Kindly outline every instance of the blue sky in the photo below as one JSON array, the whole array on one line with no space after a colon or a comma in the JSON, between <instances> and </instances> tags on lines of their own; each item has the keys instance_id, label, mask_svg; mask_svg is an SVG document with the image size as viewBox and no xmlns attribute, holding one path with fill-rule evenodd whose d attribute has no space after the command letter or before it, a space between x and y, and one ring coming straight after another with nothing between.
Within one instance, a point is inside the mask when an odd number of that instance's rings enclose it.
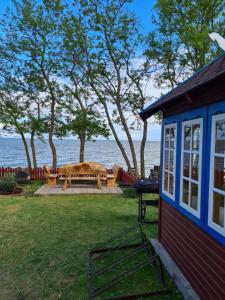
<instances>
[{"instance_id":1,"label":"blue sky","mask_svg":"<svg viewBox=\"0 0 225 300\"><path fill-rule=\"evenodd\" d=\"M156 2L155 0L134 0L134 2L131 7L132 11L136 14L140 21L145 31L145 32L149 32L152 28L151 23L151 19L152 11Z\"/></svg>"},{"instance_id":2,"label":"blue sky","mask_svg":"<svg viewBox=\"0 0 225 300\"><path fill-rule=\"evenodd\" d=\"M133 4L131 6L131 11L135 13L137 16L144 31L144 32L148 32L152 30L151 17L153 8L156 2L156 0L134 0ZM149 127L148 140L160 140L161 128L161 126L156 124L150 124ZM0 0L1 1L0 6L0 16L3 14L7 6L11 6L11 0ZM151 87L151 95L157 97L161 94L160 93L159 90L155 89L156 88ZM134 132L133 136L135 140L140 140L141 138L141 132ZM118 127L119 133L119 135L121 139L126 139L126 137L123 131L121 131Z\"/></svg>"},{"instance_id":3,"label":"blue sky","mask_svg":"<svg viewBox=\"0 0 225 300\"><path fill-rule=\"evenodd\" d=\"M1 13L1 16L4 11L6 7L11 5L11 1L9 0L2 0L0 6L0 15Z\"/></svg>"}]
</instances>

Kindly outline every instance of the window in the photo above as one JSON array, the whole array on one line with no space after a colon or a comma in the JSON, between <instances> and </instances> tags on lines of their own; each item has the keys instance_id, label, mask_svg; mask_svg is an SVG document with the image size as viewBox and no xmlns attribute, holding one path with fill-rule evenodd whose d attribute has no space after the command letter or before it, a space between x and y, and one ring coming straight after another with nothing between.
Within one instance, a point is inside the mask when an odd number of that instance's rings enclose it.
<instances>
[{"instance_id":1,"label":"window","mask_svg":"<svg viewBox=\"0 0 225 300\"><path fill-rule=\"evenodd\" d=\"M210 172L210 177L209 200L209 226L225 236L225 213L224 215L225 207L224 209L225 203L225 114L221 114L212 117L211 147Z\"/></svg>"},{"instance_id":2,"label":"window","mask_svg":"<svg viewBox=\"0 0 225 300\"><path fill-rule=\"evenodd\" d=\"M173 200L174 200L175 190L175 179L176 157L176 124L172 124L168 125L164 125L164 132L163 163L163 193Z\"/></svg>"},{"instance_id":3,"label":"window","mask_svg":"<svg viewBox=\"0 0 225 300\"><path fill-rule=\"evenodd\" d=\"M180 200L180 205L193 214L198 217L200 217L200 208L201 186L201 167L202 145L202 119L197 119L193 120L182 122L182 133L181 168L181 179L180 188L181 193Z\"/></svg>"}]
</instances>

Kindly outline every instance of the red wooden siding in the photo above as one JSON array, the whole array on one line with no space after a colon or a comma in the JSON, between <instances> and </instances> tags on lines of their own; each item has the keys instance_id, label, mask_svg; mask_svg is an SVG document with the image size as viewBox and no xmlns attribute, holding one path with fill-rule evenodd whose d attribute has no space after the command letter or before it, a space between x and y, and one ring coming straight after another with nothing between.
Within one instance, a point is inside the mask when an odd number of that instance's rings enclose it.
<instances>
[{"instance_id":1,"label":"red wooden siding","mask_svg":"<svg viewBox=\"0 0 225 300\"><path fill-rule=\"evenodd\" d=\"M201 299L214 300L225 300L225 247L219 244L171 206L161 199L160 235L159 233L160 241L186 276L194 289L199 295Z\"/></svg>"}]
</instances>

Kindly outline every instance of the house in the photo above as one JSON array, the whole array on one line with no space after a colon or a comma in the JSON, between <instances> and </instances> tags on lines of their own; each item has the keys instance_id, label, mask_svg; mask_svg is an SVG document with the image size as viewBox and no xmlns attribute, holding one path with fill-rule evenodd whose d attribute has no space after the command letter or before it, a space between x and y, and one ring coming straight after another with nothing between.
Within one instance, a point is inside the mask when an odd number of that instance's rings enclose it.
<instances>
[{"instance_id":1,"label":"house","mask_svg":"<svg viewBox=\"0 0 225 300\"><path fill-rule=\"evenodd\" d=\"M159 241L164 247L183 272L201 299L225 299L225 52L204 67L187 80L149 106L139 114L144 121L158 111L162 111L161 175L160 196Z\"/></svg>"}]
</instances>

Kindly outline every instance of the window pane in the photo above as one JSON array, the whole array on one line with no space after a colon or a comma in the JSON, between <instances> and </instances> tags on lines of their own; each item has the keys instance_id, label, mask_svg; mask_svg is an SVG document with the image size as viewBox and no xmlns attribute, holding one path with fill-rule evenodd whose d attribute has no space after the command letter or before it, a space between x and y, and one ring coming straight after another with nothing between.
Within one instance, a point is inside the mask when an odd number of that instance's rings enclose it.
<instances>
[{"instance_id":1,"label":"window pane","mask_svg":"<svg viewBox=\"0 0 225 300\"><path fill-rule=\"evenodd\" d=\"M169 192L172 196L173 195L174 183L174 178L173 174L169 174Z\"/></svg>"},{"instance_id":2,"label":"window pane","mask_svg":"<svg viewBox=\"0 0 225 300\"><path fill-rule=\"evenodd\" d=\"M174 168L174 152L172 149L170 152L170 161L169 170L173 172Z\"/></svg>"},{"instance_id":3,"label":"window pane","mask_svg":"<svg viewBox=\"0 0 225 300\"><path fill-rule=\"evenodd\" d=\"M168 127L165 131L165 148L169 148L169 141L170 131Z\"/></svg>"},{"instance_id":4,"label":"window pane","mask_svg":"<svg viewBox=\"0 0 225 300\"><path fill-rule=\"evenodd\" d=\"M169 151L167 150L165 150L165 164L164 169L168 170L169 158Z\"/></svg>"},{"instance_id":5,"label":"window pane","mask_svg":"<svg viewBox=\"0 0 225 300\"><path fill-rule=\"evenodd\" d=\"M199 155L197 154L192 154L192 169L191 178L197 181L198 181L199 164Z\"/></svg>"},{"instance_id":6,"label":"window pane","mask_svg":"<svg viewBox=\"0 0 225 300\"><path fill-rule=\"evenodd\" d=\"M164 172L164 190L167 191L168 191L168 172Z\"/></svg>"},{"instance_id":7,"label":"window pane","mask_svg":"<svg viewBox=\"0 0 225 300\"><path fill-rule=\"evenodd\" d=\"M189 173L190 159L190 154L188 153L183 153L183 176L188 177L189 177Z\"/></svg>"},{"instance_id":8,"label":"window pane","mask_svg":"<svg viewBox=\"0 0 225 300\"><path fill-rule=\"evenodd\" d=\"M195 210L199 209L198 208L198 185L194 183L191 183L191 191L190 204L191 208L193 208Z\"/></svg>"},{"instance_id":9,"label":"window pane","mask_svg":"<svg viewBox=\"0 0 225 300\"><path fill-rule=\"evenodd\" d=\"M225 153L225 120L219 120L221 121L216 121L216 135L215 140L216 138L215 148L215 152L218 153Z\"/></svg>"},{"instance_id":10,"label":"window pane","mask_svg":"<svg viewBox=\"0 0 225 300\"><path fill-rule=\"evenodd\" d=\"M173 149L174 149L175 145L175 137L176 129L175 128L171 128L170 131L170 148Z\"/></svg>"},{"instance_id":11,"label":"window pane","mask_svg":"<svg viewBox=\"0 0 225 300\"><path fill-rule=\"evenodd\" d=\"M185 125L187 126L184 126L184 150L190 150L190 146L191 134L191 127L189 125Z\"/></svg>"},{"instance_id":12,"label":"window pane","mask_svg":"<svg viewBox=\"0 0 225 300\"><path fill-rule=\"evenodd\" d=\"M182 201L188 205L188 201L189 187L189 181L183 180L183 197Z\"/></svg>"},{"instance_id":13,"label":"window pane","mask_svg":"<svg viewBox=\"0 0 225 300\"><path fill-rule=\"evenodd\" d=\"M199 151L200 147L200 124L196 124L192 125L192 150Z\"/></svg>"},{"instance_id":14,"label":"window pane","mask_svg":"<svg viewBox=\"0 0 225 300\"><path fill-rule=\"evenodd\" d=\"M225 158L221 157L215 157L214 160L214 187L215 187L224 191L225 191Z\"/></svg>"},{"instance_id":15,"label":"window pane","mask_svg":"<svg viewBox=\"0 0 225 300\"><path fill-rule=\"evenodd\" d=\"M214 192L213 195L213 222L217 224L222 227L224 227L224 196L218 193Z\"/></svg>"}]
</instances>

